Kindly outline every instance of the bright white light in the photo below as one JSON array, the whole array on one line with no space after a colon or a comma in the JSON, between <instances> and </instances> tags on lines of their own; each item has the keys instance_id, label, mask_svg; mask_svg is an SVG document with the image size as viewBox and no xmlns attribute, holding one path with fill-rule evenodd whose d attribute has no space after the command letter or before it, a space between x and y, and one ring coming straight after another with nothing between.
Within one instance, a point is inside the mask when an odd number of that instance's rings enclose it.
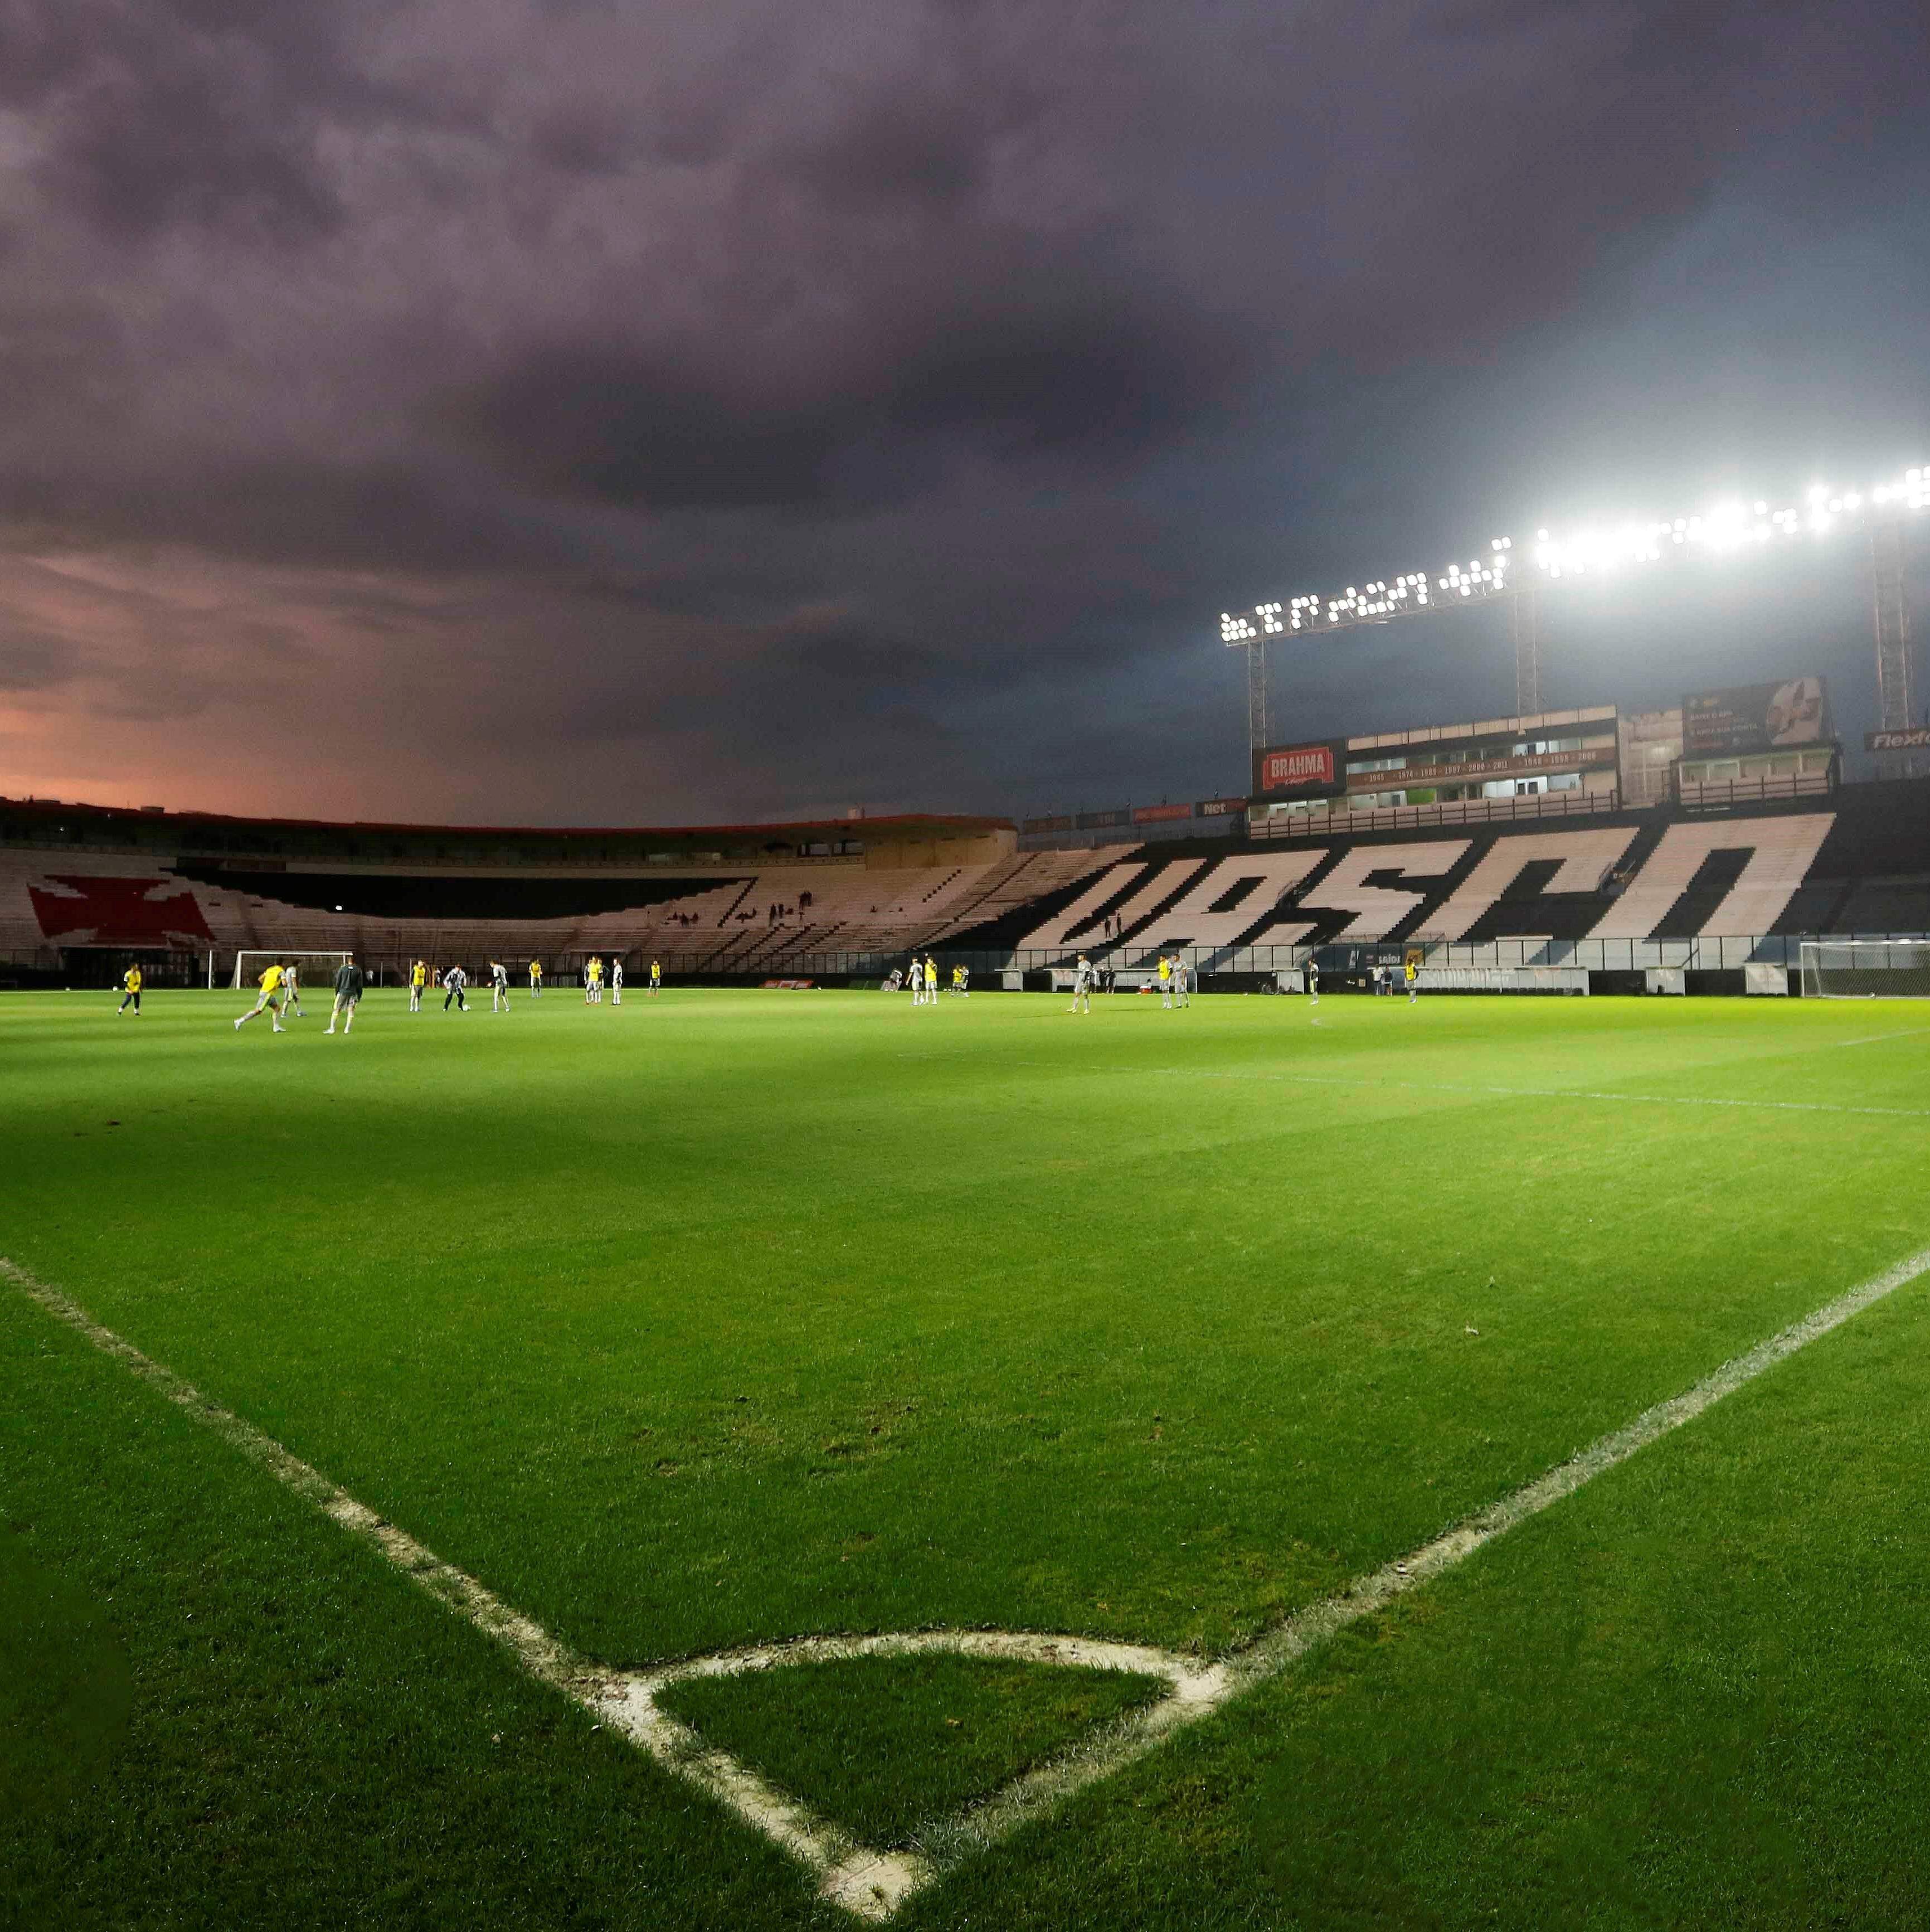
<instances>
[{"instance_id":1,"label":"bright white light","mask_svg":"<svg viewBox=\"0 0 1930 1932\"><path fill-rule=\"evenodd\" d=\"M1762 499L1726 500L1699 514L1667 520L1635 519L1613 526L1590 526L1558 537L1545 528L1538 529L1531 561L1551 579L1609 571L1630 563L1659 560L1665 545L1731 555L1748 544L1764 545L1773 535L1830 534L1844 518L1877 509L1930 510L1930 467L1918 464L1897 479L1838 494L1820 483L1807 488L1800 508L1785 505L1773 509ZM1286 630L1343 626L1430 607L1434 591L1484 600L1509 593L1512 537L1493 538L1484 556L1446 565L1437 578L1419 571L1347 588L1344 593L1325 597L1308 592L1293 598L1283 622L1281 604L1257 605L1250 616L1221 614L1221 638L1231 645Z\"/></svg>"}]
</instances>

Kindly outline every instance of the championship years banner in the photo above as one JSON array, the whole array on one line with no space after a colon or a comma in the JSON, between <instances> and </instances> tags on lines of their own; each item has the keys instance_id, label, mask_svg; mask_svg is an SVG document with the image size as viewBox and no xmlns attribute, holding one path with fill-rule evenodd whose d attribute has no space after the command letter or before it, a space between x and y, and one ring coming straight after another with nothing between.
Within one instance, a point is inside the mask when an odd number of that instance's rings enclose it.
<instances>
[{"instance_id":1,"label":"championship years banner","mask_svg":"<svg viewBox=\"0 0 1930 1932\"><path fill-rule=\"evenodd\" d=\"M1807 675L1776 682L1728 688L1685 696L1683 700L1683 750L1684 757L1744 754L1830 742L1833 736L1825 680Z\"/></svg>"}]
</instances>

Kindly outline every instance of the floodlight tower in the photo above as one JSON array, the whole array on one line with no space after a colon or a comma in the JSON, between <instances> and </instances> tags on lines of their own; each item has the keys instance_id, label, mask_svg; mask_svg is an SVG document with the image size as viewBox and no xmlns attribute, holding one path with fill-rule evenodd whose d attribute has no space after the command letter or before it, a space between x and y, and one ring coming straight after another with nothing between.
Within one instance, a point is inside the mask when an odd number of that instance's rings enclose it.
<instances>
[{"instance_id":1,"label":"floodlight tower","mask_svg":"<svg viewBox=\"0 0 1930 1932\"><path fill-rule=\"evenodd\" d=\"M1823 539L1850 526L1866 529L1872 548L1881 729L1904 731L1915 722L1906 574L1906 521L1930 506L1930 467L1911 467L1901 478L1857 491L1812 487L1801 506L1772 509L1766 500L1725 502L1701 514L1667 520L1645 519L1560 537L1539 530L1532 552L1533 572L1517 572L1515 543L1506 536L1491 539L1487 552L1438 574L1414 571L1325 596L1308 593L1221 616L1222 644L1247 649L1249 740L1256 752L1268 741L1266 647L1270 638L1347 629L1462 605L1509 601L1515 655L1517 715L1531 715L1542 708L1539 601L1542 588L1567 578L1608 573L1630 565L1655 562L1677 548L1727 554L1784 544L1805 533Z\"/></svg>"},{"instance_id":2,"label":"floodlight tower","mask_svg":"<svg viewBox=\"0 0 1930 1932\"><path fill-rule=\"evenodd\" d=\"M1870 528L1880 730L1907 731L1916 720L1913 701L1909 615L1905 572L1906 549L1902 519L1897 514L1878 512L1872 518ZM1903 770L1908 776L1915 761L1908 752L1903 754Z\"/></svg>"}]
</instances>

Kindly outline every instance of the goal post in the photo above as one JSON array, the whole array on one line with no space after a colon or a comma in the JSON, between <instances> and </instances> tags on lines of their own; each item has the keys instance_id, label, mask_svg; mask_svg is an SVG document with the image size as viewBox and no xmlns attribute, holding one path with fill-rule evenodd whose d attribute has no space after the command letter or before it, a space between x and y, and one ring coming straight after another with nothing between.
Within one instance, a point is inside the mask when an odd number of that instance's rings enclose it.
<instances>
[{"instance_id":1,"label":"goal post","mask_svg":"<svg viewBox=\"0 0 1930 1932\"><path fill-rule=\"evenodd\" d=\"M1806 998L1930 998L1930 940L1845 939L1801 941L1799 960L1802 994Z\"/></svg>"},{"instance_id":2,"label":"goal post","mask_svg":"<svg viewBox=\"0 0 1930 1932\"><path fill-rule=\"evenodd\" d=\"M302 982L319 990L325 986L332 986L334 976L341 964L355 956L351 951L292 949L247 950L238 952L232 986L236 990L256 984L260 974L271 963L294 964L298 968Z\"/></svg>"}]
</instances>

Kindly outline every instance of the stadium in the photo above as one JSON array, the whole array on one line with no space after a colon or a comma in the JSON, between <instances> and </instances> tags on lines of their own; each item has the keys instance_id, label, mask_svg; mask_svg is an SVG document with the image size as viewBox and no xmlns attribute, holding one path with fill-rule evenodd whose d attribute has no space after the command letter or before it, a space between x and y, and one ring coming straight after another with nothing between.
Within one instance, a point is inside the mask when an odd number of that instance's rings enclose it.
<instances>
[{"instance_id":1,"label":"stadium","mask_svg":"<svg viewBox=\"0 0 1930 1932\"><path fill-rule=\"evenodd\" d=\"M83 33L33 4L0 22L0 1928L1071 1931L1929 1925L1930 734L1912 632L1930 545L1921 337L1923 23L1892 8L1730 39L1706 16L1134 10L1095 22L940 9L679 19L591 8L109 10Z\"/></svg>"}]
</instances>

